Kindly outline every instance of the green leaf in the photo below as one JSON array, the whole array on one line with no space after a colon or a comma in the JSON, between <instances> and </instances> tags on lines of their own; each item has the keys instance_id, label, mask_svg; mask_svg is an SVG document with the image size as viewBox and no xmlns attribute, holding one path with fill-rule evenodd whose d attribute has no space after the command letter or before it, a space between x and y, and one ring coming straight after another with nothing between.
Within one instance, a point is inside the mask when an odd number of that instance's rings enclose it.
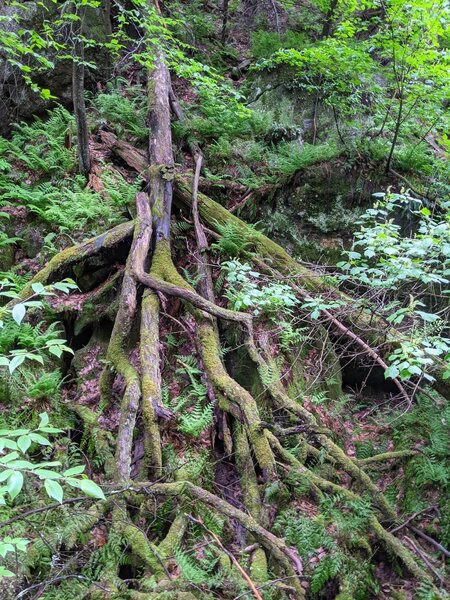
<instances>
[{"instance_id":1,"label":"green leaf","mask_svg":"<svg viewBox=\"0 0 450 600\"><path fill-rule=\"evenodd\" d=\"M47 413L48 412L43 412L39 414L40 420L39 427L37 428L41 429L43 427L47 426L49 423L49 417Z\"/></svg>"},{"instance_id":2,"label":"green leaf","mask_svg":"<svg viewBox=\"0 0 450 600\"><path fill-rule=\"evenodd\" d=\"M85 467L84 465L81 465L70 468L62 473L64 477L66 477L83 473L85 469Z\"/></svg>"},{"instance_id":3,"label":"green leaf","mask_svg":"<svg viewBox=\"0 0 450 600\"><path fill-rule=\"evenodd\" d=\"M23 363L25 359L25 355L17 355L19 356L14 356L11 360L9 364L9 371L11 375L15 370L18 367Z\"/></svg>"},{"instance_id":4,"label":"green leaf","mask_svg":"<svg viewBox=\"0 0 450 600\"><path fill-rule=\"evenodd\" d=\"M96 483L88 479L84 479L79 482L80 483L79 488L86 494L91 497L92 497L104 500L106 499L102 490Z\"/></svg>"},{"instance_id":5,"label":"green leaf","mask_svg":"<svg viewBox=\"0 0 450 600\"><path fill-rule=\"evenodd\" d=\"M36 468L35 470L34 468L34 473L41 479L59 479L63 477L58 473L47 469Z\"/></svg>"},{"instance_id":6,"label":"green leaf","mask_svg":"<svg viewBox=\"0 0 450 600\"><path fill-rule=\"evenodd\" d=\"M386 379L389 378L396 378L399 374L400 372L397 366L395 365L391 365L385 370L384 375Z\"/></svg>"},{"instance_id":7,"label":"green leaf","mask_svg":"<svg viewBox=\"0 0 450 600\"><path fill-rule=\"evenodd\" d=\"M45 288L43 284L39 282L35 282L37 283L33 283L31 286L33 290L36 294L40 294L43 292L45 292Z\"/></svg>"},{"instance_id":8,"label":"green leaf","mask_svg":"<svg viewBox=\"0 0 450 600\"><path fill-rule=\"evenodd\" d=\"M57 502L61 503L63 499L63 493L64 495L63 489L59 483L53 480L46 479L44 485L44 486L49 497L54 498Z\"/></svg>"},{"instance_id":9,"label":"green leaf","mask_svg":"<svg viewBox=\"0 0 450 600\"><path fill-rule=\"evenodd\" d=\"M24 435L26 436L21 436L17 441L17 445L21 452L25 454L31 445L32 441L29 435Z\"/></svg>"},{"instance_id":10,"label":"green leaf","mask_svg":"<svg viewBox=\"0 0 450 600\"><path fill-rule=\"evenodd\" d=\"M13 319L17 322L18 325L20 325L26 313L26 310L24 305L19 303L14 306L12 310L12 315Z\"/></svg>"},{"instance_id":11,"label":"green leaf","mask_svg":"<svg viewBox=\"0 0 450 600\"><path fill-rule=\"evenodd\" d=\"M5 566L0 566L0 582L3 577L15 577L15 574L9 570L4 567Z\"/></svg>"},{"instance_id":12,"label":"green leaf","mask_svg":"<svg viewBox=\"0 0 450 600\"><path fill-rule=\"evenodd\" d=\"M19 494L23 486L24 479L23 474L19 471L14 471L8 480L7 485L7 490L12 500Z\"/></svg>"},{"instance_id":13,"label":"green leaf","mask_svg":"<svg viewBox=\"0 0 450 600\"><path fill-rule=\"evenodd\" d=\"M19 457L19 453L17 452L13 452L11 453L6 455L0 458L0 463L5 464L6 464L18 458Z\"/></svg>"},{"instance_id":14,"label":"green leaf","mask_svg":"<svg viewBox=\"0 0 450 600\"><path fill-rule=\"evenodd\" d=\"M14 471L10 469L6 469L0 473L0 482L6 481Z\"/></svg>"},{"instance_id":15,"label":"green leaf","mask_svg":"<svg viewBox=\"0 0 450 600\"><path fill-rule=\"evenodd\" d=\"M51 442L48 439L41 435L34 432L30 434L30 438L32 441L41 445L47 446L51 446Z\"/></svg>"},{"instance_id":16,"label":"green leaf","mask_svg":"<svg viewBox=\"0 0 450 600\"><path fill-rule=\"evenodd\" d=\"M45 433L50 433L54 434L63 432L63 430L49 426L50 427L45 426L43 427L39 427L39 429L38 430Z\"/></svg>"}]
</instances>

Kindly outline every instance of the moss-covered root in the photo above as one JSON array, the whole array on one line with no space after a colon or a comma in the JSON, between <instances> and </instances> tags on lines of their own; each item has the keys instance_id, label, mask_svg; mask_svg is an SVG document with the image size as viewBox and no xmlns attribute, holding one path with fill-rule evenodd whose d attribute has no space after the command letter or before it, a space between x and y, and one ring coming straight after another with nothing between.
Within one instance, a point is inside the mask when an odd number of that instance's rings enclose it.
<instances>
[{"instance_id":1,"label":"moss-covered root","mask_svg":"<svg viewBox=\"0 0 450 600\"><path fill-rule=\"evenodd\" d=\"M84 434L87 438L95 440L95 452L97 456L102 462L105 475L108 479L112 479L115 472L115 461L112 446L113 441L109 432L101 428L98 423L98 414L90 410L87 406L74 404L69 407L80 417L83 424L84 430Z\"/></svg>"},{"instance_id":2,"label":"moss-covered root","mask_svg":"<svg viewBox=\"0 0 450 600\"><path fill-rule=\"evenodd\" d=\"M255 582L259 584L263 584L269 580L268 569L268 564L266 554L262 548L258 547L252 555L250 565L250 578Z\"/></svg>"},{"instance_id":3,"label":"moss-covered root","mask_svg":"<svg viewBox=\"0 0 450 600\"><path fill-rule=\"evenodd\" d=\"M72 268L83 260L94 255L105 254L111 253L111 249L117 246L131 237L133 233L134 223L131 221L119 225L107 232L76 246L69 247L55 255L42 270L38 272L20 292L19 298L13 300L8 304L11 306L34 294L32 287L33 283L38 283L47 284L70 275Z\"/></svg>"},{"instance_id":4,"label":"moss-covered root","mask_svg":"<svg viewBox=\"0 0 450 600\"><path fill-rule=\"evenodd\" d=\"M130 475L133 431L141 393L140 377L138 371L130 362L127 351L130 333L136 313L137 303L137 287L134 272L143 270L150 246L151 234L151 222L148 196L143 193L138 193L136 198L138 215L135 221L135 227L132 245L127 261L123 279L118 311L108 347L107 358L109 365L106 369L114 368L116 372L122 376L125 382L125 391L122 400L116 454L117 473L116 477L118 481L127 481ZM103 375L103 381L108 375Z\"/></svg>"},{"instance_id":5,"label":"moss-covered root","mask_svg":"<svg viewBox=\"0 0 450 600\"><path fill-rule=\"evenodd\" d=\"M213 386L228 399L238 405L244 419L247 436L256 459L266 479L273 479L276 474L276 470L274 456L265 436L256 402L249 392L242 387L232 378L228 375L221 361L217 336L212 323L209 319L202 319L198 325L197 332L198 345L206 373Z\"/></svg>"},{"instance_id":6,"label":"moss-covered root","mask_svg":"<svg viewBox=\"0 0 450 600\"><path fill-rule=\"evenodd\" d=\"M432 583L432 579L418 564L415 558L407 548L381 525L375 515L371 515L368 520L368 525L379 541L383 543L392 554L400 559L410 573L420 581L426 582L428 584ZM290 452L283 448L277 438L272 433L268 432L266 434L272 446L285 461L292 466L307 479L310 483L322 492L328 492L335 493L353 502L361 498L357 494L339 485L333 483L315 474L301 464ZM437 598L441 598L436 588Z\"/></svg>"},{"instance_id":7,"label":"moss-covered root","mask_svg":"<svg viewBox=\"0 0 450 600\"><path fill-rule=\"evenodd\" d=\"M172 523L164 539L160 543L157 548L158 551L163 560L167 562L168 559L173 556L176 549L181 542L186 531L187 524L187 520L184 514L178 514Z\"/></svg>"},{"instance_id":8,"label":"moss-covered root","mask_svg":"<svg viewBox=\"0 0 450 600\"><path fill-rule=\"evenodd\" d=\"M358 459L358 464L362 466L369 465L380 462L384 463L391 460L400 460L404 458L409 458L413 456L416 456L418 452L414 450L403 450L399 451L395 451L382 453L363 459Z\"/></svg>"},{"instance_id":9,"label":"moss-covered root","mask_svg":"<svg viewBox=\"0 0 450 600\"><path fill-rule=\"evenodd\" d=\"M160 432L157 419L157 410L161 403L161 381L159 349L159 299L151 290L145 290L143 297L141 311L140 346L140 357L142 373L142 411L145 428L144 439L145 454L142 467L142 475L150 470L152 480L162 476L162 460Z\"/></svg>"},{"instance_id":10,"label":"moss-covered root","mask_svg":"<svg viewBox=\"0 0 450 600\"><path fill-rule=\"evenodd\" d=\"M325 434L319 433L316 438L319 442L328 452L332 459L369 492L378 506L384 517L395 520L397 516L394 510L376 485L362 468L357 461L347 456L344 451ZM276 381L271 383L267 388L278 407L293 413L313 427L317 424L314 416L298 403L293 400L288 396L280 382ZM261 376L267 368L265 360L258 351L253 339L249 337L247 343L247 348L252 359L256 363Z\"/></svg>"},{"instance_id":11,"label":"moss-covered root","mask_svg":"<svg viewBox=\"0 0 450 600\"><path fill-rule=\"evenodd\" d=\"M189 482L183 481L172 483L136 483L134 487L150 495L163 496L170 496L178 498L182 496L196 499L228 518L237 520L267 551L269 555L273 557L284 571L286 575L291 578L292 584L296 591L298 600L303 600L306 595L299 578L300 573L296 572L293 565L298 566L298 560L293 550L287 546L283 540L277 537L257 523L255 519L212 493Z\"/></svg>"},{"instance_id":12,"label":"moss-covered root","mask_svg":"<svg viewBox=\"0 0 450 600\"><path fill-rule=\"evenodd\" d=\"M246 329L251 329L252 323L252 316L245 313L241 313L224 308L204 298L195 291L192 287L188 285L175 269L171 256L169 244L168 240L162 240L157 243L153 254L152 265L150 276L142 271L144 270L135 270L136 275L142 284L154 290L185 300L193 306L214 316L223 319L241 323Z\"/></svg>"},{"instance_id":13,"label":"moss-covered root","mask_svg":"<svg viewBox=\"0 0 450 600\"><path fill-rule=\"evenodd\" d=\"M256 521L261 522L261 504L259 488L247 436L245 429L241 423L234 419L233 426L233 438L235 454L235 462L239 475L241 488L245 507Z\"/></svg>"}]
</instances>

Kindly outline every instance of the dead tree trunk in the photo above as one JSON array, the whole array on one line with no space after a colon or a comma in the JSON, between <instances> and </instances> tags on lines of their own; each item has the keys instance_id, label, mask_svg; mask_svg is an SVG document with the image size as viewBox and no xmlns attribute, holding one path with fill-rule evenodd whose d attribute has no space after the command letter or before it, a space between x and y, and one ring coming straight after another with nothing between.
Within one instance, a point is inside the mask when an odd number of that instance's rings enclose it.
<instances>
[{"instance_id":1,"label":"dead tree trunk","mask_svg":"<svg viewBox=\"0 0 450 600\"><path fill-rule=\"evenodd\" d=\"M74 51L72 75L72 93L77 132L77 148L79 167L79 172L88 179L91 168L91 162L89 146L89 136L84 95L85 87L84 45L82 38L85 15L85 7L81 11L79 25L75 33L74 46Z\"/></svg>"}]
</instances>

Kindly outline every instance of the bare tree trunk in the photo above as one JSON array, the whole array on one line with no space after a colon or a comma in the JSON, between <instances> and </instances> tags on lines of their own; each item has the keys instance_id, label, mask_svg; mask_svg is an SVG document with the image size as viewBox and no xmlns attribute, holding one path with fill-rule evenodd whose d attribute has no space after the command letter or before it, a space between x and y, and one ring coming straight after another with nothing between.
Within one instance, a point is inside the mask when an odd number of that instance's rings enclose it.
<instances>
[{"instance_id":1,"label":"bare tree trunk","mask_svg":"<svg viewBox=\"0 0 450 600\"><path fill-rule=\"evenodd\" d=\"M390 150L385 169L388 174L391 169L391 165L393 156L397 141L400 129L402 119L403 111L403 98L401 92L399 102L399 107L396 121L395 128Z\"/></svg>"},{"instance_id":2,"label":"bare tree trunk","mask_svg":"<svg viewBox=\"0 0 450 600\"><path fill-rule=\"evenodd\" d=\"M156 245L161 240L170 240L170 221L173 191L174 167L171 128L171 116L169 95L171 87L170 75L161 52L158 52L155 57L153 69L148 73L148 100L150 133L149 142L150 178L149 176L150 195L155 232Z\"/></svg>"},{"instance_id":3,"label":"bare tree trunk","mask_svg":"<svg viewBox=\"0 0 450 600\"><path fill-rule=\"evenodd\" d=\"M223 15L222 24L221 39L222 43L225 43L227 38L227 28L229 13L229 0L224 0L223 3Z\"/></svg>"},{"instance_id":4,"label":"bare tree trunk","mask_svg":"<svg viewBox=\"0 0 450 600\"><path fill-rule=\"evenodd\" d=\"M82 34L83 25L85 14L85 9L82 9L80 16L80 24L78 30L75 34L72 79L72 89L73 101L77 130L77 149L80 173L88 179L91 168L91 163L89 147L89 136L87 122L84 94L84 84L85 80L84 65L84 44L80 37Z\"/></svg>"}]
</instances>

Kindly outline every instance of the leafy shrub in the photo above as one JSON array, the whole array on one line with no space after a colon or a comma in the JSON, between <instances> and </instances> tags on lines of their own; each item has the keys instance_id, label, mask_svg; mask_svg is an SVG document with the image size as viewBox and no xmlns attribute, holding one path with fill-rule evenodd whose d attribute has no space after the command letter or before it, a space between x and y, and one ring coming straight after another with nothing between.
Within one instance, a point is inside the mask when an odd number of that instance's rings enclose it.
<instances>
[{"instance_id":1,"label":"leafy shrub","mask_svg":"<svg viewBox=\"0 0 450 600\"><path fill-rule=\"evenodd\" d=\"M225 295L229 299L234 310L250 310L256 315L263 313L271 315L289 314L298 303L298 300L292 290L288 285L275 281L269 283L260 281L261 274L253 270L249 264L241 263L238 260L222 262L222 267L226 272L226 279L228 286Z\"/></svg>"},{"instance_id":2,"label":"leafy shrub","mask_svg":"<svg viewBox=\"0 0 450 600\"><path fill-rule=\"evenodd\" d=\"M275 32L264 30L259 30L251 33L251 53L255 59L265 58L282 48L294 48L298 50L304 47L309 41L305 33L289 30L281 35Z\"/></svg>"}]
</instances>

